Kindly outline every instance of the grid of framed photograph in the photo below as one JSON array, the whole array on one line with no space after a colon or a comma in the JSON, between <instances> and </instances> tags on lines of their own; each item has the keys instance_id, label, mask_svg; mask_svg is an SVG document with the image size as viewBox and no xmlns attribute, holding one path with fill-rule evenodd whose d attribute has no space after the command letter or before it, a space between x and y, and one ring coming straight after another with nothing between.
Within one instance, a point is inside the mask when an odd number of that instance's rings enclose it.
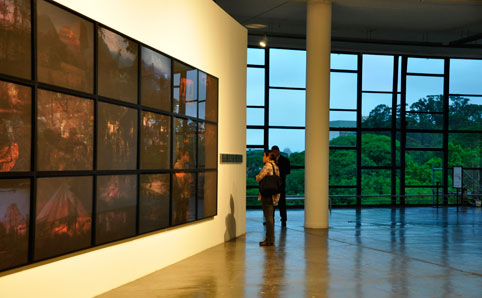
<instances>
[{"instance_id":1,"label":"grid of framed photograph","mask_svg":"<svg viewBox=\"0 0 482 298\"><path fill-rule=\"evenodd\" d=\"M217 212L218 78L204 72L49 0L4 0L2 4L5 12L0 15L0 272L9 269L138 235L214 216Z\"/></svg>"}]
</instances>

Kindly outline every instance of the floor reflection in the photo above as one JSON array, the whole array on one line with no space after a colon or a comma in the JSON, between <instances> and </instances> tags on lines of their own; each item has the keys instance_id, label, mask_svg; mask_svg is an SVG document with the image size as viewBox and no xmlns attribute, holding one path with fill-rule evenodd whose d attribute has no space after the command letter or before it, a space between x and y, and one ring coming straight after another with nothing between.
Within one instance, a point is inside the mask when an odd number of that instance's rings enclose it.
<instances>
[{"instance_id":1,"label":"floor reflection","mask_svg":"<svg viewBox=\"0 0 482 298\"><path fill-rule=\"evenodd\" d=\"M288 228L275 226L275 247L259 247L257 243L265 237L261 210L248 210L247 215L247 231L246 235L212 248L157 272L104 294L99 297L479 297L482 292L482 261L479 256L482 249L482 213L476 209L456 213L455 208L436 209L432 208L334 210L330 216L330 230L308 229L303 228L304 215L303 210L290 210Z\"/></svg>"}]
</instances>

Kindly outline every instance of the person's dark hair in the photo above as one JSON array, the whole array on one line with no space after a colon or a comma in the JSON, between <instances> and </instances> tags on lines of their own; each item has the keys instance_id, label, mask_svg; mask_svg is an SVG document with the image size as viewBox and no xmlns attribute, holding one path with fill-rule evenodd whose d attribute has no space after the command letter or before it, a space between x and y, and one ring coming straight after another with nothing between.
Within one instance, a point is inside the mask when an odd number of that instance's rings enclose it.
<instances>
[{"instance_id":1,"label":"person's dark hair","mask_svg":"<svg viewBox=\"0 0 482 298\"><path fill-rule=\"evenodd\" d=\"M275 156L272 150L265 150L264 153L267 157L269 157L270 160L275 160L276 157Z\"/></svg>"},{"instance_id":2,"label":"person's dark hair","mask_svg":"<svg viewBox=\"0 0 482 298\"><path fill-rule=\"evenodd\" d=\"M271 150L274 151L272 150L280 151L279 147L277 145L273 145L275 146L272 146Z\"/></svg>"}]
</instances>

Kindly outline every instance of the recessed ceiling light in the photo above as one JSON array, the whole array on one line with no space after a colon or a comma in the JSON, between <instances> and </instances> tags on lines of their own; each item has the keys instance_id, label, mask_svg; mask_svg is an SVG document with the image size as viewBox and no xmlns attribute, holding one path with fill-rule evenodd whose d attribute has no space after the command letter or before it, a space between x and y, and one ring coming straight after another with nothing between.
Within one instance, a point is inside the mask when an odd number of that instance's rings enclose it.
<instances>
[{"instance_id":1,"label":"recessed ceiling light","mask_svg":"<svg viewBox=\"0 0 482 298\"><path fill-rule=\"evenodd\" d=\"M267 25L263 24L246 24L245 27L247 27L249 29L262 29L267 27Z\"/></svg>"}]
</instances>

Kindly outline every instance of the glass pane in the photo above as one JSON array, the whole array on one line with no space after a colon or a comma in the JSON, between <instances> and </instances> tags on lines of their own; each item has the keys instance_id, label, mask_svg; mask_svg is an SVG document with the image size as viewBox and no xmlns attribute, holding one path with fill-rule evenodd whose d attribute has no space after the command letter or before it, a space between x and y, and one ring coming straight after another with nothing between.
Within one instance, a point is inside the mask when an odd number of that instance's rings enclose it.
<instances>
[{"instance_id":1,"label":"glass pane","mask_svg":"<svg viewBox=\"0 0 482 298\"><path fill-rule=\"evenodd\" d=\"M2 36L2 42L0 46L0 68L1 72L10 75L25 78L31 78L31 13L30 0L3 0L0 16L0 36Z\"/></svg>"},{"instance_id":2,"label":"glass pane","mask_svg":"<svg viewBox=\"0 0 482 298\"><path fill-rule=\"evenodd\" d=\"M451 169L454 166L461 166L465 168L482 168L482 133L450 133L448 141L448 165ZM480 177L474 176L469 178L470 181L474 180L476 181L481 179ZM465 179L468 177L464 175L464 183L466 183Z\"/></svg>"},{"instance_id":3,"label":"glass pane","mask_svg":"<svg viewBox=\"0 0 482 298\"><path fill-rule=\"evenodd\" d=\"M247 64L256 65L264 65L265 55L265 51L264 49L252 48L248 48L247 51Z\"/></svg>"},{"instance_id":4,"label":"glass pane","mask_svg":"<svg viewBox=\"0 0 482 298\"><path fill-rule=\"evenodd\" d=\"M169 174L149 174L144 175L140 175L139 208L139 232L142 233L164 228L169 226L169 201L170 179Z\"/></svg>"},{"instance_id":5,"label":"glass pane","mask_svg":"<svg viewBox=\"0 0 482 298\"><path fill-rule=\"evenodd\" d=\"M406 97L407 111L409 110L419 112L439 112L443 111L443 77L434 77L412 76L407 76L406 89Z\"/></svg>"},{"instance_id":6,"label":"glass pane","mask_svg":"<svg viewBox=\"0 0 482 298\"><path fill-rule=\"evenodd\" d=\"M270 49L269 63L270 71L269 86L303 88L306 86L306 51L300 50Z\"/></svg>"},{"instance_id":7,"label":"glass pane","mask_svg":"<svg viewBox=\"0 0 482 298\"><path fill-rule=\"evenodd\" d=\"M450 59L450 81L449 83L450 93L455 94L477 94L482 95L482 59Z\"/></svg>"},{"instance_id":8,"label":"glass pane","mask_svg":"<svg viewBox=\"0 0 482 298\"><path fill-rule=\"evenodd\" d=\"M442 173L436 169L442 168L442 152L434 151L406 151L406 160L405 179L405 183L407 186L414 185L433 185L433 180L442 181L441 178Z\"/></svg>"},{"instance_id":9,"label":"glass pane","mask_svg":"<svg viewBox=\"0 0 482 298\"><path fill-rule=\"evenodd\" d=\"M357 74L351 73L347 73L331 72L330 77L330 109L357 109Z\"/></svg>"},{"instance_id":10,"label":"glass pane","mask_svg":"<svg viewBox=\"0 0 482 298\"><path fill-rule=\"evenodd\" d=\"M198 206L198 210L197 219L201 219L214 216L217 214L217 172L205 172L198 174L198 200L197 204ZM235 206L231 206L231 214L232 212ZM235 203L231 200L231 204Z\"/></svg>"},{"instance_id":11,"label":"glass pane","mask_svg":"<svg viewBox=\"0 0 482 298\"><path fill-rule=\"evenodd\" d=\"M174 137L173 158L174 169L181 169L194 168L196 164L196 149L195 151L197 125L194 121L185 119L175 118L174 121L174 125L175 133Z\"/></svg>"},{"instance_id":12,"label":"glass pane","mask_svg":"<svg viewBox=\"0 0 482 298\"><path fill-rule=\"evenodd\" d=\"M269 119L270 125L281 126L305 126L305 90L286 90L270 89Z\"/></svg>"},{"instance_id":13,"label":"glass pane","mask_svg":"<svg viewBox=\"0 0 482 298\"><path fill-rule=\"evenodd\" d=\"M2 270L27 263L28 259L29 220L30 214L30 179L8 179L6 180L0 180L0 253L0 270Z\"/></svg>"},{"instance_id":14,"label":"glass pane","mask_svg":"<svg viewBox=\"0 0 482 298\"><path fill-rule=\"evenodd\" d=\"M399 56L398 63L398 75L397 90L398 88L397 92L401 92L401 85L402 69L402 56Z\"/></svg>"},{"instance_id":15,"label":"glass pane","mask_svg":"<svg viewBox=\"0 0 482 298\"><path fill-rule=\"evenodd\" d=\"M330 131L330 146L337 147L343 146L356 147L356 131Z\"/></svg>"},{"instance_id":16,"label":"glass pane","mask_svg":"<svg viewBox=\"0 0 482 298\"><path fill-rule=\"evenodd\" d=\"M136 199L137 179L136 175L117 175L113 176L98 176L97 179L96 236L96 245L129 237L135 235L136 231Z\"/></svg>"},{"instance_id":17,"label":"glass pane","mask_svg":"<svg viewBox=\"0 0 482 298\"><path fill-rule=\"evenodd\" d=\"M159 109L166 111L171 111L171 59L163 55L145 47L141 47L141 103L146 106Z\"/></svg>"},{"instance_id":18,"label":"glass pane","mask_svg":"<svg viewBox=\"0 0 482 298\"><path fill-rule=\"evenodd\" d=\"M362 205L385 204L391 204L391 170L387 170L363 169L362 172L361 186L362 190Z\"/></svg>"},{"instance_id":19,"label":"glass pane","mask_svg":"<svg viewBox=\"0 0 482 298\"><path fill-rule=\"evenodd\" d=\"M357 70L358 66L357 64L358 58L358 56L353 54L338 54L332 53L331 55L330 64L331 62L330 68L332 69L347 70Z\"/></svg>"},{"instance_id":20,"label":"glass pane","mask_svg":"<svg viewBox=\"0 0 482 298\"><path fill-rule=\"evenodd\" d=\"M451 96L449 96L449 129L466 130L482 130L482 97Z\"/></svg>"},{"instance_id":21,"label":"glass pane","mask_svg":"<svg viewBox=\"0 0 482 298\"><path fill-rule=\"evenodd\" d=\"M37 47L38 79L43 82L89 93L93 92L94 43L93 38L94 29L93 24L65 10L44 1L37 1Z\"/></svg>"},{"instance_id":22,"label":"glass pane","mask_svg":"<svg viewBox=\"0 0 482 298\"><path fill-rule=\"evenodd\" d=\"M212 124L204 123L199 123L198 148L198 167L213 168L217 168L217 126Z\"/></svg>"},{"instance_id":23,"label":"glass pane","mask_svg":"<svg viewBox=\"0 0 482 298\"><path fill-rule=\"evenodd\" d=\"M92 100L39 89L37 101L38 106L37 115L37 160L38 170L43 171L89 170L93 168L93 147L94 105Z\"/></svg>"},{"instance_id":24,"label":"glass pane","mask_svg":"<svg viewBox=\"0 0 482 298\"><path fill-rule=\"evenodd\" d=\"M361 162L362 166L391 166L391 139L390 134L392 133L388 131L386 132L368 132L362 133L362 141Z\"/></svg>"},{"instance_id":25,"label":"glass pane","mask_svg":"<svg viewBox=\"0 0 482 298\"><path fill-rule=\"evenodd\" d=\"M329 154L329 186L349 186L356 185L356 162L357 154L356 150L330 149Z\"/></svg>"},{"instance_id":26,"label":"glass pane","mask_svg":"<svg viewBox=\"0 0 482 298\"><path fill-rule=\"evenodd\" d=\"M194 173L181 172L173 173L173 177L172 210L172 225L176 225L181 224L188 222L194 221L196 218L196 177Z\"/></svg>"},{"instance_id":27,"label":"glass pane","mask_svg":"<svg viewBox=\"0 0 482 298\"><path fill-rule=\"evenodd\" d=\"M291 169L290 174L286 176L286 194L289 198L290 196L295 197L300 197L300 203L303 203L302 196L304 196L305 176L305 169ZM289 156L291 161L297 159L293 154ZM291 203L287 202L288 205L292 205ZM301 153L294 153L299 155ZM303 157L304 159L304 152Z\"/></svg>"},{"instance_id":28,"label":"glass pane","mask_svg":"<svg viewBox=\"0 0 482 298\"><path fill-rule=\"evenodd\" d=\"M389 92L393 90L394 60L394 56L384 55L363 55L362 90L365 91L387 91Z\"/></svg>"},{"instance_id":29,"label":"glass pane","mask_svg":"<svg viewBox=\"0 0 482 298\"><path fill-rule=\"evenodd\" d=\"M265 102L265 68L247 68L247 106L264 106Z\"/></svg>"},{"instance_id":30,"label":"glass pane","mask_svg":"<svg viewBox=\"0 0 482 298\"><path fill-rule=\"evenodd\" d=\"M443 130L443 114L418 113L406 113L406 128L413 129L434 129Z\"/></svg>"},{"instance_id":31,"label":"glass pane","mask_svg":"<svg viewBox=\"0 0 482 298\"><path fill-rule=\"evenodd\" d=\"M176 113L185 115L193 117L197 117L198 91L198 71L195 69L185 64L175 61L174 60L173 67L173 100L174 98L173 107L173 111Z\"/></svg>"},{"instance_id":32,"label":"glass pane","mask_svg":"<svg viewBox=\"0 0 482 298\"><path fill-rule=\"evenodd\" d=\"M261 129L247 129L247 145L264 145L264 131Z\"/></svg>"},{"instance_id":33,"label":"glass pane","mask_svg":"<svg viewBox=\"0 0 482 298\"><path fill-rule=\"evenodd\" d=\"M199 72L199 119L205 119L209 121L217 122L218 113L218 79L210 75L206 74L202 72Z\"/></svg>"},{"instance_id":34,"label":"glass pane","mask_svg":"<svg viewBox=\"0 0 482 298\"><path fill-rule=\"evenodd\" d=\"M407 132L406 135L406 147L409 148L442 148L443 144L443 134L439 133L440 134L434 133L411 133Z\"/></svg>"},{"instance_id":35,"label":"glass pane","mask_svg":"<svg viewBox=\"0 0 482 298\"><path fill-rule=\"evenodd\" d=\"M362 127L377 128L390 128L392 119L392 94L366 93L362 93Z\"/></svg>"},{"instance_id":36,"label":"glass pane","mask_svg":"<svg viewBox=\"0 0 482 298\"><path fill-rule=\"evenodd\" d=\"M247 125L264 125L264 109L262 108L247 108Z\"/></svg>"},{"instance_id":37,"label":"glass pane","mask_svg":"<svg viewBox=\"0 0 482 298\"><path fill-rule=\"evenodd\" d=\"M247 149L246 157L247 177L247 186L258 186L258 184L255 179L256 176L260 171L264 165L263 161L262 159L264 154L264 150L262 149ZM256 188L256 194L258 193Z\"/></svg>"},{"instance_id":38,"label":"glass pane","mask_svg":"<svg viewBox=\"0 0 482 298\"><path fill-rule=\"evenodd\" d=\"M332 206L349 206L356 205L356 188L336 188L330 187L329 192Z\"/></svg>"},{"instance_id":39,"label":"glass pane","mask_svg":"<svg viewBox=\"0 0 482 298\"><path fill-rule=\"evenodd\" d=\"M305 152L305 129L269 129L269 148L275 145L279 147L281 152L283 152L289 155L296 152Z\"/></svg>"},{"instance_id":40,"label":"glass pane","mask_svg":"<svg viewBox=\"0 0 482 298\"><path fill-rule=\"evenodd\" d=\"M407 64L407 73L417 73L440 74L444 74L444 59L422 58L413 58L409 57Z\"/></svg>"},{"instance_id":41,"label":"glass pane","mask_svg":"<svg viewBox=\"0 0 482 298\"><path fill-rule=\"evenodd\" d=\"M137 103L137 92L138 44L131 40L106 29L99 27L98 30L98 91L99 95L121 100L133 103Z\"/></svg>"},{"instance_id":42,"label":"glass pane","mask_svg":"<svg viewBox=\"0 0 482 298\"><path fill-rule=\"evenodd\" d=\"M85 248L91 246L92 212L92 194L93 192L92 177L58 177L56 178L38 178L37 183L36 212L35 233L35 254L34 259L39 260L63 254Z\"/></svg>"},{"instance_id":43,"label":"glass pane","mask_svg":"<svg viewBox=\"0 0 482 298\"><path fill-rule=\"evenodd\" d=\"M31 89L24 86L0 81L0 172L30 171L31 135Z\"/></svg>"},{"instance_id":44,"label":"glass pane","mask_svg":"<svg viewBox=\"0 0 482 298\"><path fill-rule=\"evenodd\" d=\"M405 190L406 195L405 204L409 205L426 204L435 204L437 199L436 194L436 188L429 187L425 188L421 188L417 187L417 188L406 187ZM440 188L439 193L439 199L438 204L442 204L443 200L442 195L442 191Z\"/></svg>"},{"instance_id":45,"label":"glass pane","mask_svg":"<svg viewBox=\"0 0 482 298\"><path fill-rule=\"evenodd\" d=\"M169 116L157 114L149 112L142 112L141 143L141 169L169 169L170 163L170 135L171 131L170 126L170 118Z\"/></svg>"},{"instance_id":46,"label":"glass pane","mask_svg":"<svg viewBox=\"0 0 482 298\"><path fill-rule=\"evenodd\" d=\"M330 118L330 123L329 121L330 128L356 128L357 124L356 119L356 111L350 112L352 111L331 111L329 112Z\"/></svg>"},{"instance_id":47,"label":"glass pane","mask_svg":"<svg viewBox=\"0 0 482 298\"><path fill-rule=\"evenodd\" d=\"M395 155L396 161L396 167L400 167L401 159L401 145L400 147L401 141L401 132L397 131L396 134L396 142L395 140L396 146L396 151ZM397 190L399 189L398 187Z\"/></svg>"},{"instance_id":48,"label":"glass pane","mask_svg":"<svg viewBox=\"0 0 482 298\"><path fill-rule=\"evenodd\" d=\"M98 156L97 161L97 167L99 170L132 169L136 169L137 149L137 110L102 102L98 102L98 106L97 151Z\"/></svg>"}]
</instances>

